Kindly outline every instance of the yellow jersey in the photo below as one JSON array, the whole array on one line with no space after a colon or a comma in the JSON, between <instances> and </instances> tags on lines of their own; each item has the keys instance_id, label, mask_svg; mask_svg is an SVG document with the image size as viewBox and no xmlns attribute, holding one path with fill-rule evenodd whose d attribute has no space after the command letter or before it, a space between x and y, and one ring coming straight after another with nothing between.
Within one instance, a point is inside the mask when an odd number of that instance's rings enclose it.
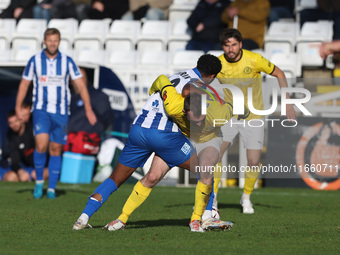
<instances>
[{"instance_id":1,"label":"yellow jersey","mask_svg":"<svg viewBox=\"0 0 340 255\"><path fill-rule=\"evenodd\" d=\"M258 110L263 110L262 86L261 77L261 72L265 73L270 74L274 71L275 65L261 55L262 54L255 53L247 50L241 49L241 57L238 61L230 62L225 58L224 54L218 57L222 64L222 68L220 73L216 76L221 84L231 84L236 86L241 89L244 95L244 104L248 107L248 88L252 86L252 98L254 108ZM224 100L227 102L233 102L232 94L229 89L224 89ZM263 118L261 116L250 113L246 120Z\"/></svg>"},{"instance_id":2,"label":"yellow jersey","mask_svg":"<svg viewBox=\"0 0 340 255\"><path fill-rule=\"evenodd\" d=\"M161 96L164 102L164 107L168 115L174 120L181 130L183 134L190 138L194 141L198 143L203 143L208 141L214 138L218 137L219 132L220 128L224 124L222 120L228 121L232 116L232 106L226 103L222 104L222 106L220 102L214 101L208 98L207 101L207 113L204 122L201 126L197 126L191 125L183 111L184 107L184 97L176 91L175 87L169 86L162 90Z\"/></svg>"}]
</instances>

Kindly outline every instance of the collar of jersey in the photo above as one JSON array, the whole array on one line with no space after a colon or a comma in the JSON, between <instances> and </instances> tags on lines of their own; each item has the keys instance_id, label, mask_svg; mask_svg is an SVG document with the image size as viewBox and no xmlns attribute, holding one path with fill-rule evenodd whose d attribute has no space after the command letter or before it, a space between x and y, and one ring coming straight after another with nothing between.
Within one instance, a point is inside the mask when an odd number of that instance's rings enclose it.
<instances>
[{"instance_id":1,"label":"collar of jersey","mask_svg":"<svg viewBox=\"0 0 340 255\"><path fill-rule=\"evenodd\" d=\"M202 78L202 77L198 69L196 68L197 67L193 68L193 71L198 75L201 80Z\"/></svg>"},{"instance_id":2,"label":"collar of jersey","mask_svg":"<svg viewBox=\"0 0 340 255\"><path fill-rule=\"evenodd\" d=\"M43 49L42 54L41 53L42 58L49 59L46 54L45 51L45 49ZM56 57L55 58L55 59L60 58L61 58L61 54L59 50L58 49L58 53Z\"/></svg>"},{"instance_id":3,"label":"collar of jersey","mask_svg":"<svg viewBox=\"0 0 340 255\"><path fill-rule=\"evenodd\" d=\"M243 49L241 49L241 56L239 60L235 61L230 61L227 59L225 54L223 54L223 55L225 59L228 63L235 63L241 60L243 56Z\"/></svg>"}]
</instances>

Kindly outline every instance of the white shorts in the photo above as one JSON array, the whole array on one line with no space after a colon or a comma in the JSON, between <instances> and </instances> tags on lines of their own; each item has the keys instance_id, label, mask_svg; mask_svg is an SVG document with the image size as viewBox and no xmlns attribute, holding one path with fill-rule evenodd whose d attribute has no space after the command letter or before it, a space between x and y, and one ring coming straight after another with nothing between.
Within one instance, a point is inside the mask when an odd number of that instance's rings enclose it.
<instances>
[{"instance_id":1,"label":"white shorts","mask_svg":"<svg viewBox=\"0 0 340 255\"><path fill-rule=\"evenodd\" d=\"M190 139L190 141L196 149L197 155L204 149L208 147L213 147L217 149L218 153L220 152L220 148L222 144L222 140L219 138L215 138L203 143L197 143Z\"/></svg>"},{"instance_id":2,"label":"white shorts","mask_svg":"<svg viewBox=\"0 0 340 255\"><path fill-rule=\"evenodd\" d=\"M240 137L242 140L246 149L262 150L263 146L264 138L264 123L263 119L243 120L238 120L232 117L221 129L223 137L223 141L227 142L232 143L237 134L240 133Z\"/></svg>"}]
</instances>

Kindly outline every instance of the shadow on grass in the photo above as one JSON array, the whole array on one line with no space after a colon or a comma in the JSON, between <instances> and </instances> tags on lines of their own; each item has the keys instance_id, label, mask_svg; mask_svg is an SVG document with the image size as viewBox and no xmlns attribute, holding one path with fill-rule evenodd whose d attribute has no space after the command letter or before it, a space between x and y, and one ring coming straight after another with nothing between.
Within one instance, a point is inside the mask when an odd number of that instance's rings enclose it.
<instances>
[{"instance_id":1,"label":"shadow on grass","mask_svg":"<svg viewBox=\"0 0 340 255\"><path fill-rule=\"evenodd\" d=\"M165 219L149 220L133 221L129 221L127 224L127 228L132 229L148 228L153 227L175 226L189 226L190 217L185 219ZM96 226L92 225L92 228L95 229L102 229L105 227L102 225L98 225Z\"/></svg>"},{"instance_id":2,"label":"shadow on grass","mask_svg":"<svg viewBox=\"0 0 340 255\"><path fill-rule=\"evenodd\" d=\"M63 196L70 192L82 194L88 194L88 192L87 191L75 190L71 190L67 189L69 190L59 189L57 187L56 192L56 194L59 198L59 196ZM27 193L25 192L33 193L34 188L30 189L21 189L16 191L16 193ZM43 194L46 195L47 191L47 189L44 189Z\"/></svg>"},{"instance_id":3,"label":"shadow on grass","mask_svg":"<svg viewBox=\"0 0 340 255\"><path fill-rule=\"evenodd\" d=\"M221 209L240 209L238 210L242 211L242 209L241 205L236 203L232 204L220 203L218 203L218 208ZM256 207L270 208L273 209L280 209L283 207L277 206L266 204L258 203L254 203L254 209L256 209Z\"/></svg>"},{"instance_id":4,"label":"shadow on grass","mask_svg":"<svg viewBox=\"0 0 340 255\"><path fill-rule=\"evenodd\" d=\"M189 224L190 219L188 218L184 218L186 219L166 219L148 220L136 221L132 221L128 223L128 227L133 229L134 228L144 228L148 227L148 228L152 227L171 226L188 226Z\"/></svg>"}]
</instances>

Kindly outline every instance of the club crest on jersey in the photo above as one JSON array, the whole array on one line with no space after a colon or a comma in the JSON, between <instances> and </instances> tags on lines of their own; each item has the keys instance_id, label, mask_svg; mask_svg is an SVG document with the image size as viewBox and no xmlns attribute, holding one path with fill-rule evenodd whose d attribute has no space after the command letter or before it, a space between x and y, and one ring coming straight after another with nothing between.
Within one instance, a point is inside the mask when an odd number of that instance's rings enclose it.
<instances>
[{"instance_id":1,"label":"club crest on jersey","mask_svg":"<svg viewBox=\"0 0 340 255\"><path fill-rule=\"evenodd\" d=\"M249 67L245 67L243 71L244 71L245 74L250 74L252 71L253 70Z\"/></svg>"},{"instance_id":2,"label":"club crest on jersey","mask_svg":"<svg viewBox=\"0 0 340 255\"><path fill-rule=\"evenodd\" d=\"M159 104L159 100L156 100L152 102L152 107L154 111L159 111L159 107L158 109Z\"/></svg>"}]
</instances>

